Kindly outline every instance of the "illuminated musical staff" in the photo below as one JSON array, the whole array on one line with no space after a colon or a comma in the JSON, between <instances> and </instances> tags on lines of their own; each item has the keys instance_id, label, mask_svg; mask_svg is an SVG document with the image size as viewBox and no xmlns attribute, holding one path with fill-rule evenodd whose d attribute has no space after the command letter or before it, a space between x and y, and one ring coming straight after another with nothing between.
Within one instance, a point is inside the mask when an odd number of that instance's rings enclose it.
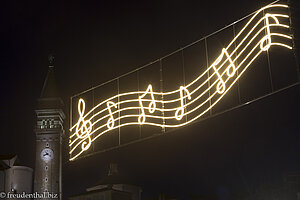
<instances>
[{"instance_id":1,"label":"illuminated musical staff","mask_svg":"<svg viewBox=\"0 0 300 200\"><path fill-rule=\"evenodd\" d=\"M176 90L165 92L154 92L151 83L145 91L135 91L116 95L101 102L84 114L85 110L85 104L83 99L79 99L78 106L79 120L70 129L70 148L71 160L75 159L89 148L90 144L102 135L114 129L130 125L142 125L142 124L161 127L168 127L172 128L186 125L194 121L202 116L220 101L252 63L262 52L267 50L272 46L281 46L289 49L293 48L286 43L275 41L278 37L290 40L291 36L279 33L280 29L274 29L279 32L273 32L272 27L289 28L288 25L279 23L281 18L288 18L288 16L283 14L267 12L262 18L259 14L270 8L280 8L284 9L288 6L280 4L274 4L265 7L257 11L240 31L226 47L222 48L221 53L204 72L191 82L185 86L181 86ZM215 71L207 79L203 81L202 77L205 77L209 70ZM122 100L117 103L112 102L115 98L126 97L126 100ZM115 122L125 118L129 120L123 123L115 124ZM132 110L140 114L125 114L127 110ZM217 78L207 87L206 83L217 76ZM190 116L187 121L179 121L185 116ZM203 106L213 99L212 104L204 108ZM172 124L168 123L170 121L161 122L164 120L170 120L174 122L174 118L176 123ZM162 97L160 101L155 99L156 95ZM153 119L164 119L160 122L151 120ZM117 113L120 113L117 118L112 117ZM239 59L238 65L233 64ZM240 72L235 76L237 69ZM240 41L237 44L233 45L236 41ZM208 95L206 99L201 98ZM216 91L211 89L216 87ZM147 110L150 114L145 114ZM95 136L91 140L91 135ZM230 48L231 53L227 52ZM209 93L210 89L214 92ZM164 115L160 115L163 111ZM187 98L190 101L186 102ZM180 98L173 98L177 96ZM97 109L97 112L93 112Z\"/></svg>"},{"instance_id":2,"label":"illuminated musical staff","mask_svg":"<svg viewBox=\"0 0 300 200\"><path fill-rule=\"evenodd\" d=\"M141 113L139 117L138 116L138 121L141 125L142 124L144 123L146 119L145 112L143 104L143 102L142 98L143 98L148 94L150 94L151 98L151 101L150 101L148 109L150 113L154 113L156 106L156 105L153 93L152 85L150 84L149 83L148 87L143 95L139 96L139 101Z\"/></svg>"}]
</instances>

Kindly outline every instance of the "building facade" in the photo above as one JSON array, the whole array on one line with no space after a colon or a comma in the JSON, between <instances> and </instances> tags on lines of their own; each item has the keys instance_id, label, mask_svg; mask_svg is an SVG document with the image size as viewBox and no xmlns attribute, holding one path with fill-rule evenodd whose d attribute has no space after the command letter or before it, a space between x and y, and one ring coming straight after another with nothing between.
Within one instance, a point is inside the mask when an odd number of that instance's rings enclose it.
<instances>
[{"instance_id":1,"label":"building facade","mask_svg":"<svg viewBox=\"0 0 300 200\"><path fill-rule=\"evenodd\" d=\"M32 193L32 188L33 170L32 168L25 166L21 165L19 161L17 155L0 155L0 190L1 192L5 192L6 194L11 193Z\"/></svg>"}]
</instances>

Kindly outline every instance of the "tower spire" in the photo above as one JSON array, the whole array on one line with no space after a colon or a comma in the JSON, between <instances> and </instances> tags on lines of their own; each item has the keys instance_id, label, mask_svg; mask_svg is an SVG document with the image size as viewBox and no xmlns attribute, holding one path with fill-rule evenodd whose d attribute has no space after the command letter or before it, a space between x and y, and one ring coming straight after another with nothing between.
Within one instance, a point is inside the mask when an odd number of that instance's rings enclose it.
<instances>
[{"instance_id":1,"label":"tower spire","mask_svg":"<svg viewBox=\"0 0 300 200\"><path fill-rule=\"evenodd\" d=\"M49 66L50 67L54 65L55 58L53 54L51 54L48 56Z\"/></svg>"},{"instance_id":2,"label":"tower spire","mask_svg":"<svg viewBox=\"0 0 300 200\"><path fill-rule=\"evenodd\" d=\"M40 98L57 98L59 97L59 93L57 88L55 72L54 63L54 57L53 55L49 55L48 60L49 62L49 66L47 76L44 83Z\"/></svg>"},{"instance_id":3,"label":"tower spire","mask_svg":"<svg viewBox=\"0 0 300 200\"><path fill-rule=\"evenodd\" d=\"M62 99L60 98L60 94L57 86L57 82L55 72L54 61L55 59L53 55L49 55L48 59L49 63L48 71L42 90L40 97L38 100L38 107L39 109L52 108L62 108L64 105Z\"/></svg>"}]
</instances>

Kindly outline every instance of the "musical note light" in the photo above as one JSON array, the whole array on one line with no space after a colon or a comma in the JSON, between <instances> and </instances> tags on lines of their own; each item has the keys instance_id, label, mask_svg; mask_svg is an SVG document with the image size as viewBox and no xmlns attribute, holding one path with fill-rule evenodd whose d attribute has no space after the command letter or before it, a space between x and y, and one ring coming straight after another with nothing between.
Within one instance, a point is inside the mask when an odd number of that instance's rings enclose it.
<instances>
[{"instance_id":1,"label":"musical note light","mask_svg":"<svg viewBox=\"0 0 300 200\"><path fill-rule=\"evenodd\" d=\"M113 128L115 123L114 124L114 119L111 109L111 107L113 107L117 108L117 106L114 102L108 101L107 104L107 108L109 112L110 117L107 122L107 126L110 130L111 129Z\"/></svg>"},{"instance_id":2,"label":"musical note light","mask_svg":"<svg viewBox=\"0 0 300 200\"><path fill-rule=\"evenodd\" d=\"M175 113L175 117L177 120L181 120L184 115L184 107L185 109L184 100L185 96L183 94L184 91L186 93L189 100L191 99L191 97L190 93L185 87L181 86L180 87L180 98L181 106L178 108L177 109Z\"/></svg>"},{"instance_id":3,"label":"musical note light","mask_svg":"<svg viewBox=\"0 0 300 200\"><path fill-rule=\"evenodd\" d=\"M223 48L221 53L220 55L215 61L212 65L213 68L215 72L218 77L219 82L218 82L217 86L217 90L219 94L221 94L225 91L226 87L225 83L222 78L220 74L216 68L216 67L221 61L225 54L227 58L226 60L228 60L230 64L226 69L226 70L228 77L233 77L236 71L235 65L234 64L230 56L225 48Z\"/></svg>"},{"instance_id":4,"label":"musical note light","mask_svg":"<svg viewBox=\"0 0 300 200\"><path fill-rule=\"evenodd\" d=\"M144 94L140 96L139 97L139 101L141 113L139 117L138 116L138 121L141 125L142 124L144 123L146 119L145 112L143 104L143 102L142 98L143 98L149 93L151 96L151 101L149 105L148 109L150 113L154 113L156 106L156 105L153 92L152 86L153 85L149 84Z\"/></svg>"},{"instance_id":5,"label":"musical note light","mask_svg":"<svg viewBox=\"0 0 300 200\"><path fill-rule=\"evenodd\" d=\"M288 18L288 15L277 13L270 13L269 9L276 8L276 12L280 9L285 9L289 6L281 4L273 4L264 7L257 11L227 46L222 49L221 53L207 69L193 81L184 86L180 86L177 90L166 92L154 92L150 83L145 91L136 91L118 94L101 102L85 113L85 103L83 99L79 99L78 106L79 119L70 129L70 160L74 160L90 147L91 143L104 134L110 131L124 126L133 125L148 125L161 127L163 128L168 127L172 128L177 127L184 126L196 120L202 116L218 103L259 55L263 52L268 50L272 46L281 46L292 50L292 47L286 44L281 41L277 42L276 38L291 40L293 37L277 32L273 32L272 27L279 27L285 29L289 29L288 25L280 23L280 18ZM171 120L173 123L162 123L150 120L155 119ZM115 125L114 121L128 118L128 122ZM136 111L140 114L121 114L122 112L131 110ZM206 80L200 82L201 78L208 74L209 70L213 70ZM125 100L114 103L113 100L121 97L128 97ZM185 116L193 116L185 121L180 120ZM207 82L213 80L215 76L217 78L206 88ZM206 94L210 95L205 99L201 100ZM117 118L112 117L117 113L120 113ZM233 64L240 58L238 65ZM267 13L259 18L259 14L263 13ZM210 105L206 107L208 101L212 101ZM173 98L175 93L180 98ZM239 41L236 46L233 44ZM138 98L133 97L138 94ZM146 98L149 94L151 98ZM114 112L110 108L115 108ZM197 113L201 107L201 112ZM238 75L235 71L239 70ZM185 102L188 98L189 102ZM164 115L160 115L163 111ZM93 134L93 139L90 138Z\"/></svg>"}]
</instances>

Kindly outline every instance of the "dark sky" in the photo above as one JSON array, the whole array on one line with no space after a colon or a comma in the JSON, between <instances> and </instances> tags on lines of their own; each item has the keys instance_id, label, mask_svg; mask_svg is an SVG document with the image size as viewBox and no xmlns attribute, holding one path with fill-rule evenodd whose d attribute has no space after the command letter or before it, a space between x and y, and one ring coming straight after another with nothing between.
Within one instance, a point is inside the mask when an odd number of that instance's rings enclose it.
<instances>
[{"instance_id":1,"label":"dark sky","mask_svg":"<svg viewBox=\"0 0 300 200\"><path fill-rule=\"evenodd\" d=\"M1 131L0 154L17 153L26 166L34 167L35 146L33 128L35 121L34 113L47 71L49 53L55 54L56 74L63 100L68 108L70 96L127 72L167 54L227 25L267 4L269 1L211 1L84 1L11 1L1 3L1 32L2 36L1 51L1 104L4 111L1 116ZM299 152L300 90L299 85L243 107L176 131L168 135L122 148L90 158L64 164L64 192L66 196L80 192L92 185L107 173L108 164L112 161L119 163L121 173L130 177L143 187L145 197L161 191L183 197L194 194L217 194L223 197L254 190L263 182L280 182L284 172L300 170Z\"/></svg>"}]
</instances>

